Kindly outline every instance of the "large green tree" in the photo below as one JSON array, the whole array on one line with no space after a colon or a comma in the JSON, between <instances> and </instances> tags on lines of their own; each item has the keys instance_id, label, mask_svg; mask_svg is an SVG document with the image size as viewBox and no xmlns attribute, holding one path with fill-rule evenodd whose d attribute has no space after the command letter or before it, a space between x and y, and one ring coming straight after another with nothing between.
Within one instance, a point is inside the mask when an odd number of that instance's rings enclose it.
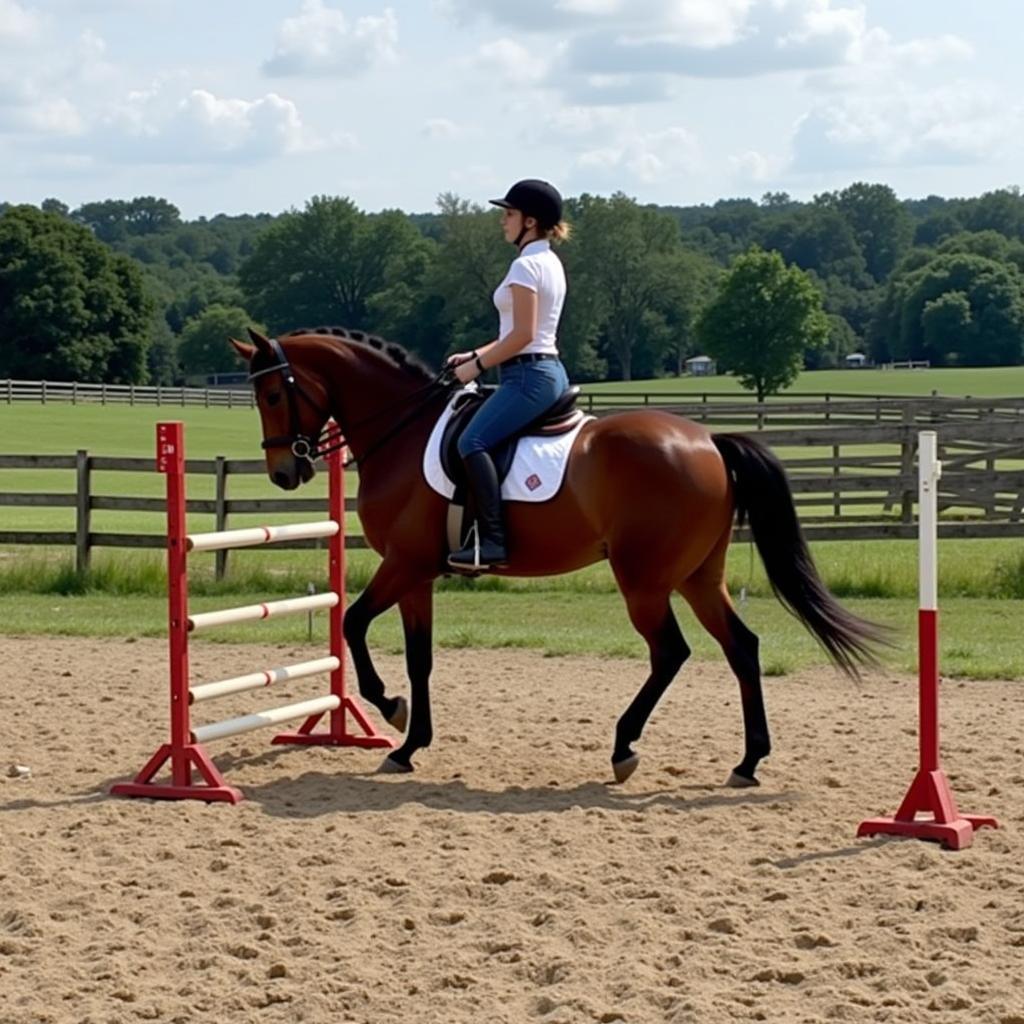
<instances>
[{"instance_id":1,"label":"large green tree","mask_svg":"<svg viewBox=\"0 0 1024 1024\"><path fill-rule=\"evenodd\" d=\"M778 251L786 263L792 263L804 270L813 270L821 280L835 278L861 288L872 283L866 277L866 264L862 250L852 226L839 210L826 206L807 206L788 212L783 212L762 221L758 243L762 249Z\"/></svg>"},{"instance_id":2,"label":"large green tree","mask_svg":"<svg viewBox=\"0 0 1024 1024\"><path fill-rule=\"evenodd\" d=\"M910 216L891 188L886 185L857 182L838 192L824 194L815 198L816 204L837 210L850 225L862 251L868 273L878 282L887 278L902 256L910 247L914 233L914 226Z\"/></svg>"},{"instance_id":3,"label":"large green tree","mask_svg":"<svg viewBox=\"0 0 1024 1024\"><path fill-rule=\"evenodd\" d=\"M184 375L188 377L199 375L236 371L240 369L237 353L228 344L228 338L245 338L247 328L254 328L261 333L265 333L265 327L256 321L245 309L238 306L212 305L186 323L178 345L177 354Z\"/></svg>"},{"instance_id":4,"label":"large green tree","mask_svg":"<svg viewBox=\"0 0 1024 1024\"><path fill-rule=\"evenodd\" d=\"M697 323L703 310L715 295L719 283L724 274L723 270L705 255L689 250L682 250L671 257L669 266L663 280L663 290L659 310L665 333L664 341L658 346L664 357L664 368L678 377L684 373L686 358L698 354L700 344L697 333Z\"/></svg>"},{"instance_id":5,"label":"large green tree","mask_svg":"<svg viewBox=\"0 0 1024 1024\"><path fill-rule=\"evenodd\" d=\"M152 303L147 295L138 265L99 242L89 230L55 213L47 213L30 206L14 206L0 216L0 375L40 379L118 382L140 382L146 379L146 358Z\"/></svg>"},{"instance_id":6,"label":"large green tree","mask_svg":"<svg viewBox=\"0 0 1024 1024\"><path fill-rule=\"evenodd\" d=\"M242 265L238 275L247 306L276 332L290 327L332 324L375 331L378 327L371 315L371 300L399 283L418 288L430 246L400 211L364 214L347 198L319 196L309 201L303 211L284 214L258 237L251 255Z\"/></svg>"},{"instance_id":7,"label":"large green tree","mask_svg":"<svg viewBox=\"0 0 1024 1024\"><path fill-rule=\"evenodd\" d=\"M1014 262L1003 262L967 249L971 243L964 236L957 236L958 246L949 240L950 250L931 255L925 262L919 253L907 260L890 282L883 305L873 327L873 343L877 358L889 356L901 359L926 359L937 365L1007 365L1020 363L1024 357L1024 276ZM984 236L974 236L975 242L984 245Z\"/></svg>"},{"instance_id":8,"label":"large green tree","mask_svg":"<svg viewBox=\"0 0 1024 1024\"><path fill-rule=\"evenodd\" d=\"M687 259L676 219L653 208L642 207L626 195L618 193L609 198L583 195L575 205L574 237L565 251L571 291L586 293L591 330L596 334L599 348L624 381L633 379L635 360L645 357L647 373L661 364L672 341L669 319L676 314L681 321L686 315L672 304L689 301L676 285L679 276L687 273Z\"/></svg>"},{"instance_id":9,"label":"large green tree","mask_svg":"<svg viewBox=\"0 0 1024 1024\"><path fill-rule=\"evenodd\" d=\"M516 251L503 240L497 212L466 201L451 193L444 193L437 200L439 219L436 225L437 250L423 280L423 291L438 301L425 312L426 321L433 324L434 338L423 350L425 356L436 359L448 351L472 349L496 338L498 322L492 298L493 291L502 279Z\"/></svg>"},{"instance_id":10,"label":"large green tree","mask_svg":"<svg viewBox=\"0 0 1024 1024\"><path fill-rule=\"evenodd\" d=\"M993 191L962 203L961 221L968 230L976 232L994 230L1010 238L1024 239L1024 199L1018 186Z\"/></svg>"},{"instance_id":11,"label":"large green tree","mask_svg":"<svg viewBox=\"0 0 1024 1024\"><path fill-rule=\"evenodd\" d=\"M822 307L821 295L806 273L794 266L787 266L778 252L766 252L755 247L736 259L714 300L705 309L698 325L698 334L706 351L720 362L722 368L733 372L744 387L755 391L759 401L793 383L802 368L804 350L823 347L829 337L829 321Z\"/></svg>"},{"instance_id":12,"label":"large green tree","mask_svg":"<svg viewBox=\"0 0 1024 1024\"><path fill-rule=\"evenodd\" d=\"M84 204L76 209L71 215L75 221L90 228L99 240L111 243L121 241L131 236L142 235L169 229L180 223L180 213L177 207L167 200L150 195L129 200L106 200Z\"/></svg>"}]
</instances>

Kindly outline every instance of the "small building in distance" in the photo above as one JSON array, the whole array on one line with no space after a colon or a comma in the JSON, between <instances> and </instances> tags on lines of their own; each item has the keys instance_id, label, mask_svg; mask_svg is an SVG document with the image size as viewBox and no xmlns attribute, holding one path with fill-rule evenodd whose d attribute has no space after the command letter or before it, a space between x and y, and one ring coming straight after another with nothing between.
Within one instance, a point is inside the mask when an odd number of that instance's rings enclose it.
<instances>
[{"instance_id":1,"label":"small building in distance","mask_svg":"<svg viewBox=\"0 0 1024 1024\"><path fill-rule=\"evenodd\" d=\"M865 354L858 352L849 353L845 358L845 364L846 368L865 368L869 366L868 358Z\"/></svg>"},{"instance_id":2,"label":"small building in distance","mask_svg":"<svg viewBox=\"0 0 1024 1024\"><path fill-rule=\"evenodd\" d=\"M687 374L693 376L711 376L716 375L717 371L715 362L711 357L704 355L697 355L686 360L685 363Z\"/></svg>"}]
</instances>

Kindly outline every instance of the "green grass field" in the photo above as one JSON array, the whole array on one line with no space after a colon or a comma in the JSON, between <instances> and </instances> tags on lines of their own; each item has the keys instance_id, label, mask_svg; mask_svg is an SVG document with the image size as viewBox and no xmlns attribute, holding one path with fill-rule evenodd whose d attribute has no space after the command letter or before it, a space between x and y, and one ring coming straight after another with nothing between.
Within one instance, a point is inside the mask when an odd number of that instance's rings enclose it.
<instances>
[{"instance_id":1,"label":"green grass field","mask_svg":"<svg viewBox=\"0 0 1024 1024\"><path fill-rule=\"evenodd\" d=\"M814 393L903 396L928 396L933 392L946 397L1021 397L1024 393L1024 366L1009 367L929 369L884 371L875 369L810 371L802 373L794 384L772 400L785 401L786 397ZM709 377L675 377L629 382L620 381L586 385L584 390L597 392L714 394L743 392L733 376Z\"/></svg>"},{"instance_id":2,"label":"green grass field","mask_svg":"<svg viewBox=\"0 0 1024 1024\"><path fill-rule=\"evenodd\" d=\"M82 447L94 454L150 456L153 451L154 424L161 420L182 420L186 425L189 455L200 459L221 455L234 458L259 458L259 422L256 410L166 406L26 405L0 405L0 453L70 454ZM810 393L850 393L870 395L928 395L933 392L949 397L1021 397L1024 393L1024 366L1010 367L900 371L861 370L804 372L780 397ZM730 375L705 378L675 378L585 385L584 391L630 393L717 393L742 391Z\"/></svg>"},{"instance_id":3,"label":"green grass field","mask_svg":"<svg viewBox=\"0 0 1024 1024\"><path fill-rule=\"evenodd\" d=\"M630 628L606 564L566 577L535 580L443 581L438 598L438 641L443 646L528 646L551 652L643 655L643 646ZM75 579L66 548L0 548L0 611L6 632L158 635L164 628L162 557L157 552L95 551L93 580ZM68 455L81 447L96 455L153 456L155 422L166 418L185 421L189 457L261 458L258 415L253 409L0 405L0 452ZM943 599L944 669L951 674L1024 678L1024 647L1019 640L1024 594L1024 541L940 542L940 589ZM912 635L916 588L916 545L912 542L816 543L814 553L825 580L838 596ZM804 374L790 393L860 391L865 394L1024 395L1024 367L988 370L832 371ZM222 606L325 586L323 553L262 550L232 552L232 579L224 586L212 582L212 555L193 559L196 601ZM822 654L802 629L773 601L759 561L748 545L734 545L729 558L733 592L749 594L745 613L763 636L766 667L775 673L823 661ZM594 390L679 392L736 391L734 379L718 377L590 385ZM72 530L73 509L0 508L1 529ZM0 470L0 490L74 492L73 472ZM162 496L163 479L154 473L94 473L93 493ZM93 530L163 534L162 517L157 514L96 512ZM225 639L290 637L305 633L305 623L286 620L217 634ZM263 476L231 477L229 493L232 498L281 496ZM349 588L358 592L377 563L372 552L349 553ZM400 645L397 618L390 614L374 632L377 642L392 650ZM691 619L686 631L698 657L719 656ZM212 498L212 477L190 477L189 495ZM910 668L913 653L905 646L888 658L893 667ZM191 530L211 529L211 517L193 516ZM307 489L308 496L324 494L322 477ZM231 526L246 525L244 517L235 517ZM348 529L359 532L353 516Z\"/></svg>"},{"instance_id":4,"label":"green grass field","mask_svg":"<svg viewBox=\"0 0 1024 1024\"><path fill-rule=\"evenodd\" d=\"M647 659L646 648L629 623L621 597L612 594L481 592L440 592L435 602L435 645L441 648L529 648L551 656L590 655ZM166 636L166 600L156 596L121 597L102 594L79 597L52 595L0 596L3 632L14 635L62 635L121 638ZM953 598L941 606L942 674L964 678L1024 679L1024 647L1020 639L1021 605L1016 602ZM752 598L740 605L741 615L760 637L763 673L773 676L827 664L827 660L808 633L772 599ZM915 672L916 601L910 600L851 600L844 603L859 614L894 628L898 645L882 654L885 665L899 672ZM298 643L308 639L307 617L294 616L252 625L228 627L197 635L198 643L235 642ZM682 601L674 601L681 626L696 659L721 660L721 654ZM371 648L394 654L402 651L401 624L394 609L375 622L370 633ZM234 594L230 600L202 598L193 603L194 611L253 603L266 594ZM314 616L313 642L326 643L326 617ZM638 681L645 670L638 664Z\"/></svg>"}]
</instances>

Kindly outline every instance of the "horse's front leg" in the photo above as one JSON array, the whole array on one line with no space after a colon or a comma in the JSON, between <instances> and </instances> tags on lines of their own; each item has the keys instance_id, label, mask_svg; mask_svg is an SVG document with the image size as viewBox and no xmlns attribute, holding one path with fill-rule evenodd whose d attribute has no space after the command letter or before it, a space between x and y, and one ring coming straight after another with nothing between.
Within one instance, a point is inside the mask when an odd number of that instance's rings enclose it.
<instances>
[{"instance_id":1,"label":"horse's front leg","mask_svg":"<svg viewBox=\"0 0 1024 1024\"><path fill-rule=\"evenodd\" d=\"M430 704L429 679L432 669L432 610L433 582L429 581L418 585L404 595L399 602L404 631L407 669L411 688L411 713L409 729L404 744L386 757L380 769L386 772L408 772L414 770L410 759L420 749L429 746L432 740L432 724Z\"/></svg>"},{"instance_id":2,"label":"horse's front leg","mask_svg":"<svg viewBox=\"0 0 1024 1024\"><path fill-rule=\"evenodd\" d=\"M419 583L419 579L410 575L407 563L400 563L385 558L362 594L347 610L344 619L344 636L354 664L361 696L378 710L389 724L400 732L405 732L408 716L408 703L403 697L391 698L386 696L384 683L374 667L366 641L369 626L376 617L386 611L402 598L403 594Z\"/></svg>"}]
</instances>

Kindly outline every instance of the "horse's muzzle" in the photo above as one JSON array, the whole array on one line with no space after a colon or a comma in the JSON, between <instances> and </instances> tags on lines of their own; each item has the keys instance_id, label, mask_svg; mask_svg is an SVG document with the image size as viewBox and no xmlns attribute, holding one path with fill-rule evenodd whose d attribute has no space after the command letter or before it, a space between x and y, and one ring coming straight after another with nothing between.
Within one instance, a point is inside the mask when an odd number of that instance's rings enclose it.
<instances>
[{"instance_id":1,"label":"horse's muzzle","mask_svg":"<svg viewBox=\"0 0 1024 1024\"><path fill-rule=\"evenodd\" d=\"M275 467L269 474L270 478L275 485L284 490L289 491L293 490L312 479L315 474L315 469L312 463L306 459L291 459L290 465Z\"/></svg>"}]
</instances>

